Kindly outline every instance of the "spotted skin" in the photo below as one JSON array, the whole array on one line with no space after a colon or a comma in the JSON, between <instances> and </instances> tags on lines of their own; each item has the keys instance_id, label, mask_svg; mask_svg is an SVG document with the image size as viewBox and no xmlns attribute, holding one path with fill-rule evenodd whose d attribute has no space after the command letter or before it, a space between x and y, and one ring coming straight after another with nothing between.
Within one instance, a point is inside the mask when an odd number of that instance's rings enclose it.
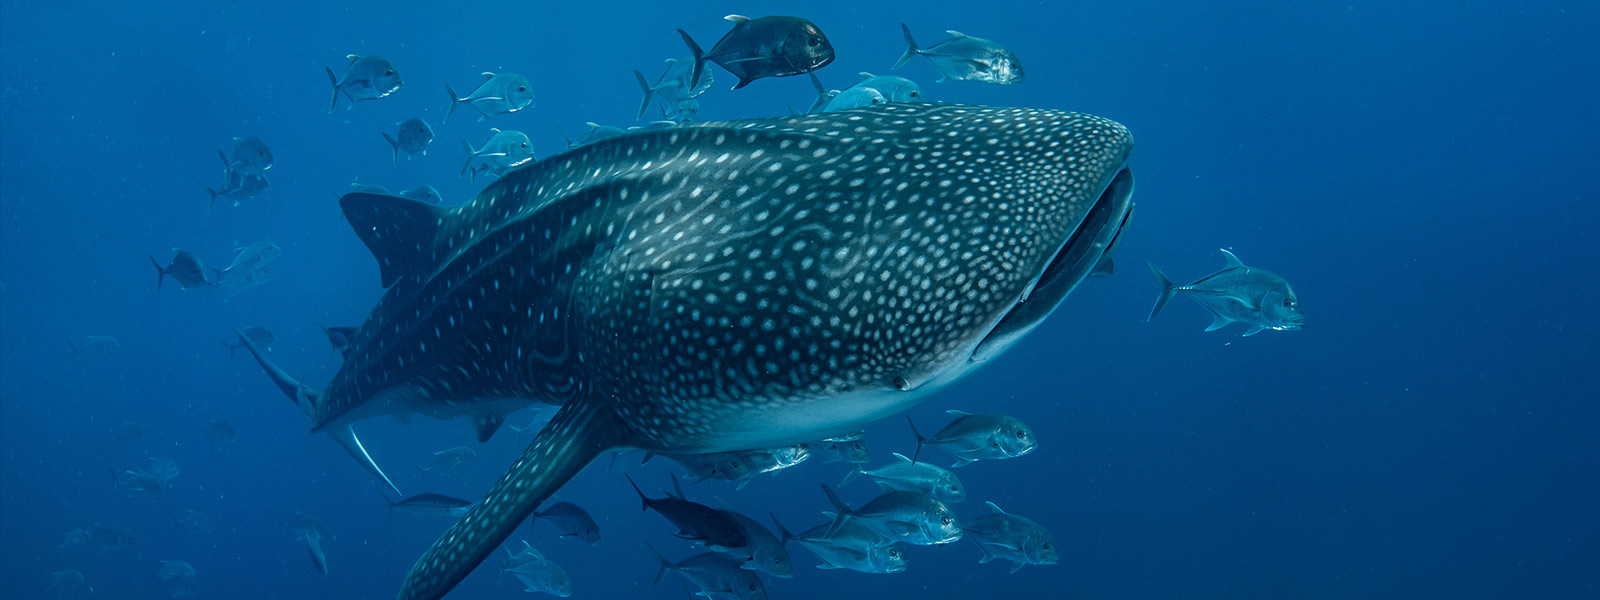
<instances>
[{"instance_id":1,"label":"spotted skin","mask_svg":"<svg viewBox=\"0 0 1600 600\"><path fill-rule=\"evenodd\" d=\"M1129 204L1101 199L1131 152L1131 135L1113 121L1076 113L950 105L893 104L854 111L636 132L586 145L508 173L470 202L448 209L384 196L351 193L341 200L347 218L378 259L387 293L351 341L348 360L315 408L318 426L407 411L485 419L536 401L563 407L499 484L413 566L399 598L440 598L487 556L536 506L603 450L625 447L678 454L778 447L845 434L900 411L982 363L973 354L1004 323L1005 339L988 342L984 358L993 357L1038 323L1079 274L1057 266L1097 262L1102 245L1070 243L1082 228L1121 227L1122 218L1086 219L1093 211Z\"/></svg>"}]
</instances>

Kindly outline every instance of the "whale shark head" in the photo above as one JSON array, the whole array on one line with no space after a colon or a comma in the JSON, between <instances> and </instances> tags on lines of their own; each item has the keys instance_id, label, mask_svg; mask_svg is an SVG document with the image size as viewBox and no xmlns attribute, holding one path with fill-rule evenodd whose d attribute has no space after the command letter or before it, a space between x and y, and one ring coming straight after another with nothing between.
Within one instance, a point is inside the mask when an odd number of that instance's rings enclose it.
<instances>
[{"instance_id":1,"label":"whale shark head","mask_svg":"<svg viewBox=\"0 0 1600 600\"><path fill-rule=\"evenodd\" d=\"M348 221L378 259L386 294L350 342L349 359L313 409L318 428L384 413L418 412L438 417L471 416L485 438L509 411L538 401L563 406L498 485L420 560L409 575L401 598L436 598L449 590L546 498L601 451L622 446L681 453L772 447L843 434L901 410L1001 353L1037 325L1104 258L1131 211L1130 133L1114 121L1074 112L932 104L888 104L853 111L640 131L584 145L506 174L469 203L448 209L386 196L352 193L341 200Z\"/></svg>"}]
</instances>

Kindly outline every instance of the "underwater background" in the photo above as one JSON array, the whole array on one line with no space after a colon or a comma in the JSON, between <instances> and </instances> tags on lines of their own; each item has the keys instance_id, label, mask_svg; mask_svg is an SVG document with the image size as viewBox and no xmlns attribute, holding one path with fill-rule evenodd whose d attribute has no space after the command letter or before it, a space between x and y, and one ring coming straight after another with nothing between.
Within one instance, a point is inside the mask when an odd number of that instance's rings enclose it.
<instances>
[{"instance_id":1,"label":"underwater background","mask_svg":"<svg viewBox=\"0 0 1600 600\"><path fill-rule=\"evenodd\" d=\"M277 335L269 355L293 375L322 386L340 367L319 325L359 325L382 292L372 257L341 219L335 197L355 182L399 189L432 184L449 204L469 199L486 181L459 176L462 137L479 144L491 127L524 130L544 158L597 124L633 126L640 93L630 69L656 77L665 58L686 55L677 27L708 44L727 30L726 13L804 15L828 33L839 59L816 73L832 89L889 69L904 48L902 21L930 45L948 28L1004 43L1027 65L1027 82L1010 86L942 82L923 60L892 72L915 79L932 101L1077 110L1116 119L1134 132L1135 212L1112 277L1087 280L1047 322L1003 358L930 398L909 414L932 429L949 409L1014 414L1042 440L1032 455L958 469L971 497L957 514L982 515L984 499L1047 526L1061 544L1061 563L1008 572L967 542L908 550L909 570L888 576L814 569L811 555L793 547L798 576L765 582L773 598L1600 598L1600 407L1596 404L1600 199L1600 7L1592 2L938 2L420 3L4 2L0 22L0 596L63 598L52 574L75 568L97 598L165 598L161 561L190 562L199 598L388 598L450 518L388 512L381 486L275 391L254 361L219 346L235 327L265 326ZM676 580L650 585L657 567L644 541L679 559L692 552L657 515L641 512L624 472L656 496L676 471L630 454L594 463L558 493L598 519L602 545L557 539L547 523L516 531L571 573L575 598L681 598ZM463 420L364 423L363 441L404 490L479 499L532 436L506 429L480 446ZM1146 322L1159 288L1141 263L1151 261L1181 284L1222 267L1221 247L1292 282L1308 319L1304 330L1240 337L1240 325L1206 333L1206 311L1182 298ZM816 459L736 489L725 481L688 486L691 499L729 504L764 522L770 510L791 529L818 525L829 506L816 483L837 484L849 467ZM271 281L233 295L154 284L147 254L164 263L177 246L224 265L234 248L266 240L282 247ZM718 81L701 100L702 120L774 117L807 107L815 95L805 77L766 79L734 92L727 72L708 66ZM208 209L204 187L220 183L216 154L238 136L262 137L277 157L264 195ZM445 83L469 89L485 70L526 74L537 97L533 108L479 122L460 112L444 125ZM340 72L350 54L383 54L404 70L406 86L392 96L329 112L326 66ZM411 115L427 118L438 135L427 156L394 162L381 134ZM182 467L160 494L127 494L114 476L164 457ZM318 572L285 522L298 511L326 522L327 576ZM490 559L449 597L499 598L525 595ZM898 416L868 428L874 466L912 448L911 431ZM136 535L125 549L63 543L63 535L101 522ZM454 445L475 448L478 457L424 479L411 467ZM175 528L173 516L194 509L216 521L209 533ZM87 336L115 336L117 350L73 354ZM211 422L232 423L238 440L212 449ZM842 487L851 503L867 500L870 484Z\"/></svg>"}]
</instances>

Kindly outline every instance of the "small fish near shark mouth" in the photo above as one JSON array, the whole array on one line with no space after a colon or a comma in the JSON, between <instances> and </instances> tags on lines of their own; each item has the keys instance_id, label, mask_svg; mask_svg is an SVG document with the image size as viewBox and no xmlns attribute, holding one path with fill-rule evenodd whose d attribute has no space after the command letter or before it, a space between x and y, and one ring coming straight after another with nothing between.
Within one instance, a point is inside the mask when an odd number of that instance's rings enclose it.
<instances>
[{"instance_id":1,"label":"small fish near shark mouth","mask_svg":"<svg viewBox=\"0 0 1600 600\"><path fill-rule=\"evenodd\" d=\"M499 482L416 562L398 597L405 600L441 598L448 593L542 503L599 454L625 448L687 455L775 447L846 434L905 410L1009 348L1038 325L1111 251L1132 210L1131 133L1104 117L1049 110L892 103L848 111L639 131L597 141L507 172L468 203L447 208L384 195L352 193L340 199L346 218L377 258L386 291L364 325L349 336L345 363L324 391L310 390L273 365L247 340L242 340L282 391L313 417L313 431L330 433L373 474L388 481L353 433L352 423L368 417L419 413L443 419L466 415L486 440L510 412L538 403L561 407Z\"/></svg>"}]
</instances>

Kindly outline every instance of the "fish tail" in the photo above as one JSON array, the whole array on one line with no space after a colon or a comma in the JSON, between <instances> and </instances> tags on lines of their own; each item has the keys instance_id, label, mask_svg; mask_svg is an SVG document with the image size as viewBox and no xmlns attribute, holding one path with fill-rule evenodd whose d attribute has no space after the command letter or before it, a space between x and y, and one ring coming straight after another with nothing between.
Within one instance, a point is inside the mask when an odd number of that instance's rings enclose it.
<instances>
[{"instance_id":1,"label":"fish tail","mask_svg":"<svg viewBox=\"0 0 1600 600\"><path fill-rule=\"evenodd\" d=\"M847 485L855 480L865 473L865 472L860 463L852 463L852 470L846 474L844 478L839 485L841 487Z\"/></svg>"},{"instance_id":2,"label":"fish tail","mask_svg":"<svg viewBox=\"0 0 1600 600\"><path fill-rule=\"evenodd\" d=\"M75 358L79 355L80 349L74 344L69 340L65 341L69 347L71 351L71 357Z\"/></svg>"},{"instance_id":3,"label":"fish tail","mask_svg":"<svg viewBox=\"0 0 1600 600\"><path fill-rule=\"evenodd\" d=\"M905 65L913 56L920 51L908 27L903 22L901 25L904 38L907 44L907 49L899 58L891 69L898 69Z\"/></svg>"},{"instance_id":4,"label":"fish tail","mask_svg":"<svg viewBox=\"0 0 1600 600\"><path fill-rule=\"evenodd\" d=\"M451 101L447 109L447 112L441 124L447 123L449 118L453 113L457 106L461 102L461 98L453 91L453 89L447 81L446 84L446 89Z\"/></svg>"},{"instance_id":5,"label":"fish tail","mask_svg":"<svg viewBox=\"0 0 1600 600\"><path fill-rule=\"evenodd\" d=\"M808 112L813 113L820 111L827 105L828 101L827 92L820 80L813 72L808 72L809 77L817 94L817 98L812 105Z\"/></svg>"},{"instance_id":6,"label":"fish tail","mask_svg":"<svg viewBox=\"0 0 1600 600\"><path fill-rule=\"evenodd\" d=\"M691 91L697 87L704 68L705 60L704 51L692 38L686 31L678 28L678 32L690 50L694 63L692 69L691 81L688 89Z\"/></svg>"},{"instance_id":7,"label":"fish tail","mask_svg":"<svg viewBox=\"0 0 1600 600\"><path fill-rule=\"evenodd\" d=\"M155 258L149 257L152 263L155 267L158 273L158 290L161 289L164 279L167 274L167 272Z\"/></svg>"},{"instance_id":8,"label":"fish tail","mask_svg":"<svg viewBox=\"0 0 1600 600\"><path fill-rule=\"evenodd\" d=\"M386 141L391 145L393 152L393 164L398 165L398 160L399 146L397 141L390 136L386 132L381 134Z\"/></svg>"},{"instance_id":9,"label":"fish tail","mask_svg":"<svg viewBox=\"0 0 1600 600\"><path fill-rule=\"evenodd\" d=\"M653 580L652 585L659 584L660 580L670 571L676 566L674 565L663 556L648 541L644 544L658 562L659 566Z\"/></svg>"},{"instance_id":10,"label":"fish tail","mask_svg":"<svg viewBox=\"0 0 1600 600\"><path fill-rule=\"evenodd\" d=\"M828 499L835 509L836 513L824 537L830 537L836 533L842 525L845 519L849 516L850 510L849 506L843 501L831 487L824 484L820 484Z\"/></svg>"},{"instance_id":11,"label":"fish tail","mask_svg":"<svg viewBox=\"0 0 1600 600\"><path fill-rule=\"evenodd\" d=\"M241 346L237 344L232 344L224 340L218 342L222 345L228 350L229 354L230 360L234 358L236 350Z\"/></svg>"},{"instance_id":12,"label":"fish tail","mask_svg":"<svg viewBox=\"0 0 1600 600\"><path fill-rule=\"evenodd\" d=\"M775 513L768 513L779 534L780 538L780 545L784 545L797 537L794 534L786 529L784 525L779 520Z\"/></svg>"},{"instance_id":13,"label":"fish tail","mask_svg":"<svg viewBox=\"0 0 1600 600\"><path fill-rule=\"evenodd\" d=\"M467 151L467 156L462 167L460 175L465 175L471 165L472 161L477 156L477 150L464 138L461 139L463 148Z\"/></svg>"},{"instance_id":14,"label":"fish tail","mask_svg":"<svg viewBox=\"0 0 1600 600\"><path fill-rule=\"evenodd\" d=\"M326 74L333 88L332 96L329 111L331 114L336 106L339 93L339 83L337 77L330 68L325 67Z\"/></svg>"},{"instance_id":15,"label":"fish tail","mask_svg":"<svg viewBox=\"0 0 1600 600\"><path fill-rule=\"evenodd\" d=\"M916 440L915 448L911 462L915 466L922 450L928 441L916 428L914 422L908 414L907 421Z\"/></svg>"},{"instance_id":16,"label":"fish tail","mask_svg":"<svg viewBox=\"0 0 1600 600\"><path fill-rule=\"evenodd\" d=\"M635 481L631 479L631 475L625 474L625 477L639 496L641 503L641 511L647 510L649 506L649 499L637 485Z\"/></svg>"},{"instance_id":17,"label":"fish tail","mask_svg":"<svg viewBox=\"0 0 1600 600\"><path fill-rule=\"evenodd\" d=\"M214 209L215 200L220 193L216 190L208 186L202 186L205 191L207 192L209 197L208 202L208 213Z\"/></svg>"},{"instance_id":18,"label":"fish tail","mask_svg":"<svg viewBox=\"0 0 1600 600\"><path fill-rule=\"evenodd\" d=\"M639 70L634 70L637 81L643 92L643 97L636 119L637 120L641 119L647 110L654 90L645 77Z\"/></svg>"},{"instance_id":19,"label":"fish tail","mask_svg":"<svg viewBox=\"0 0 1600 600\"><path fill-rule=\"evenodd\" d=\"M491 491L434 544L411 568L397 600L436 599L442 597L487 557L542 503L602 452L628 444L624 427L607 408L578 400L561 408Z\"/></svg>"},{"instance_id":20,"label":"fish tail","mask_svg":"<svg viewBox=\"0 0 1600 600\"><path fill-rule=\"evenodd\" d=\"M1162 288L1161 292L1150 314L1147 318L1147 321L1153 319L1162 309L1167 302L1179 291L1178 286L1163 274L1154 264L1147 261L1147 265L1154 276L1158 281Z\"/></svg>"}]
</instances>

